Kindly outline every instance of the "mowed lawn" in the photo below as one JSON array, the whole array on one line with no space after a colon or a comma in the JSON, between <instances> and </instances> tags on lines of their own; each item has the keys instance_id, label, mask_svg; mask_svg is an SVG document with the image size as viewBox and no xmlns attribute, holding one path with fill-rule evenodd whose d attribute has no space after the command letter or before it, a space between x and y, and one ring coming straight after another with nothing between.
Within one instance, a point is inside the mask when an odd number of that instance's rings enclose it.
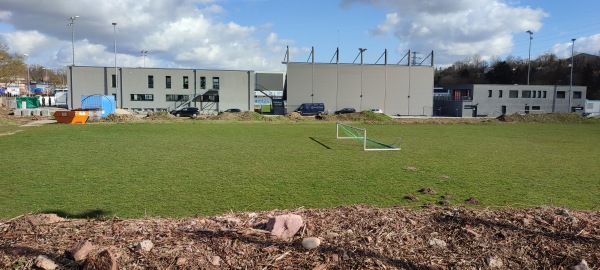
<instances>
[{"instance_id":1,"label":"mowed lawn","mask_svg":"<svg viewBox=\"0 0 600 270\"><path fill-rule=\"evenodd\" d=\"M398 205L416 207L427 203L436 204L442 200L440 195L449 194L452 205L466 204L465 200L474 197L480 201L479 207L521 207L556 206L580 209L600 210L600 124L552 124L530 123L451 124L353 125L367 128L369 136L379 141L392 143L402 138L402 150L363 152L359 141L335 139L335 123L214 122L190 120L170 123L135 123L68 125L55 124L38 127L20 127L23 131L0 137L0 218L10 218L27 213L52 212L71 217L174 217L215 215L231 211L256 211L304 207L321 208L343 205L364 204L385 207ZM438 194L422 194L417 191L422 188L433 188ZM419 201L405 200L406 195L419 196Z\"/></svg>"}]
</instances>

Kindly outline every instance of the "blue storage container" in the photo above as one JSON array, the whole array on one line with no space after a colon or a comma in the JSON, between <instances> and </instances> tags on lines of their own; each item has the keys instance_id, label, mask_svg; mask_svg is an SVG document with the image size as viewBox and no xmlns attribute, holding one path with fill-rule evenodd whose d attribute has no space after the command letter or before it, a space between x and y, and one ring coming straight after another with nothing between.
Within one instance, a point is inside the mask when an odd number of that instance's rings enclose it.
<instances>
[{"instance_id":1,"label":"blue storage container","mask_svg":"<svg viewBox=\"0 0 600 270\"><path fill-rule=\"evenodd\" d=\"M114 96L110 95L87 95L89 96L82 95L81 101L82 109L87 110L102 110L102 118L107 117L109 114L114 113L116 108Z\"/></svg>"}]
</instances>

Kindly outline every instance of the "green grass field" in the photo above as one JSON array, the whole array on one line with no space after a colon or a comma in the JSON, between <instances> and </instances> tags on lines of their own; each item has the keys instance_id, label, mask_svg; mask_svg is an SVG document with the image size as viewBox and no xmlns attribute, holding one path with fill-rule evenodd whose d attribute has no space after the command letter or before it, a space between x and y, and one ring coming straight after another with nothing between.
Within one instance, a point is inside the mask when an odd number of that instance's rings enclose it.
<instances>
[{"instance_id":1,"label":"green grass field","mask_svg":"<svg viewBox=\"0 0 600 270\"><path fill-rule=\"evenodd\" d=\"M255 211L303 207L321 208L355 204L365 204L383 207L399 205L416 207L428 203L437 204L442 194L450 194L452 205L465 204L466 199L474 197L482 202L476 207L532 207L544 205L599 210L600 201L600 124L574 124L506 123L437 125L429 124L375 125L354 124L367 129L369 136L379 141L392 143L402 136L402 150L365 152L355 140L335 140L335 123L311 122L288 123L200 121L191 120L169 123L132 123L71 125L57 124L38 127L18 127L22 132L0 137L0 218L9 218L31 212L54 212L69 217L117 216L125 218L150 216L173 217L214 215L230 211ZM436 195L420 194L417 190L427 187L436 190ZM409 194L421 199L414 203L403 198ZM14 125L0 130L14 130ZM412 166L419 170L406 170Z\"/></svg>"}]
</instances>

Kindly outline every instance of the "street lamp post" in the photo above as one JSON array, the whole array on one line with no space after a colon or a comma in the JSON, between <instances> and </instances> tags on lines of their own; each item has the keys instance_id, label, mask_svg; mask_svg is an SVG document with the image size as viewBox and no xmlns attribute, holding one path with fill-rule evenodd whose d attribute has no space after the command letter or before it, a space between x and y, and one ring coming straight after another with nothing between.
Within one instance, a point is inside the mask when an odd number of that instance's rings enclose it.
<instances>
[{"instance_id":1,"label":"street lamp post","mask_svg":"<svg viewBox=\"0 0 600 270\"><path fill-rule=\"evenodd\" d=\"M118 79L117 60L117 54L116 35L116 27L117 23L113 21L112 26L113 24L114 43L114 54L115 72L115 85L117 93L117 95L118 97L119 90ZM119 98L117 97L115 103L116 103L116 107L119 108L119 101L118 103Z\"/></svg>"},{"instance_id":2,"label":"street lamp post","mask_svg":"<svg viewBox=\"0 0 600 270\"><path fill-rule=\"evenodd\" d=\"M145 67L145 59L148 52L149 51L141 50L141 53L143 57L143 67Z\"/></svg>"},{"instance_id":3,"label":"street lamp post","mask_svg":"<svg viewBox=\"0 0 600 270\"><path fill-rule=\"evenodd\" d=\"M529 30L525 32L530 35L529 49L528 66L527 81L527 85L531 84L530 83L530 69L531 49L531 45L533 37L532 38L533 32Z\"/></svg>"},{"instance_id":4,"label":"street lamp post","mask_svg":"<svg viewBox=\"0 0 600 270\"><path fill-rule=\"evenodd\" d=\"M572 111L571 110L571 103L572 89L573 79L573 75L574 55L574 43L576 40L574 37L572 40L572 48L571 61L570 80L569 97L569 101L568 112Z\"/></svg>"},{"instance_id":5,"label":"street lamp post","mask_svg":"<svg viewBox=\"0 0 600 270\"><path fill-rule=\"evenodd\" d=\"M73 22L80 16L73 16L68 19L68 20L72 21L67 25L70 26L71 26L72 34L72 64L74 67L75 63L75 55L74 38L74 27L75 23Z\"/></svg>"},{"instance_id":6,"label":"street lamp post","mask_svg":"<svg viewBox=\"0 0 600 270\"><path fill-rule=\"evenodd\" d=\"M48 77L48 73L47 68L44 67L42 68L45 72L44 78L43 80L47 86L49 78Z\"/></svg>"},{"instance_id":7,"label":"street lamp post","mask_svg":"<svg viewBox=\"0 0 600 270\"><path fill-rule=\"evenodd\" d=\"M29 95L30 89L30 74L29 67L27 62L27 58L30 56L28 54L24 54L25 58L25 62L27 70L27 83L26 81L27 86L26 90L26 94Z\"/></svg>"}]
</instances>

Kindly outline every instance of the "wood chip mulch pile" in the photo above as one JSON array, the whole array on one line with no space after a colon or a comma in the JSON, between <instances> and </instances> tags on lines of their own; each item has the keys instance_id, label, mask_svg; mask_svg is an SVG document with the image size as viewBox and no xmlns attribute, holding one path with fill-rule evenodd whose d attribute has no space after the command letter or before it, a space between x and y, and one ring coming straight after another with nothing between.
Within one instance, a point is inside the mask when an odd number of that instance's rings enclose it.
<instances>
[{"instance_id":1,"label":"wood chip mulch pile","mask_svg":"<svg viewBox=\"0 0 600 270\"><path fill-rule=\"evenodd\" d=\"M46 269L144 269L600 269L600 211L582 211L557 208L513 209L496 210L438 207L419 210L404 208L376 208L358 205L324 209L299 209L253 213L237 213L205 218L194 217L175 219L152 218L144 219L64 219L52 214L25 215L9 220L0 220L0 269L28 269L39 267ZM292 238L286 240L274 238L265 230L268 217L290 213L302 216L303 226ZM316 248L306 249L302 241L317 236ZM74 254L74 247L86 245L88 253ZM41 259L48 259L48 264L42 264Z\"/></svg>"}]
</instances>

